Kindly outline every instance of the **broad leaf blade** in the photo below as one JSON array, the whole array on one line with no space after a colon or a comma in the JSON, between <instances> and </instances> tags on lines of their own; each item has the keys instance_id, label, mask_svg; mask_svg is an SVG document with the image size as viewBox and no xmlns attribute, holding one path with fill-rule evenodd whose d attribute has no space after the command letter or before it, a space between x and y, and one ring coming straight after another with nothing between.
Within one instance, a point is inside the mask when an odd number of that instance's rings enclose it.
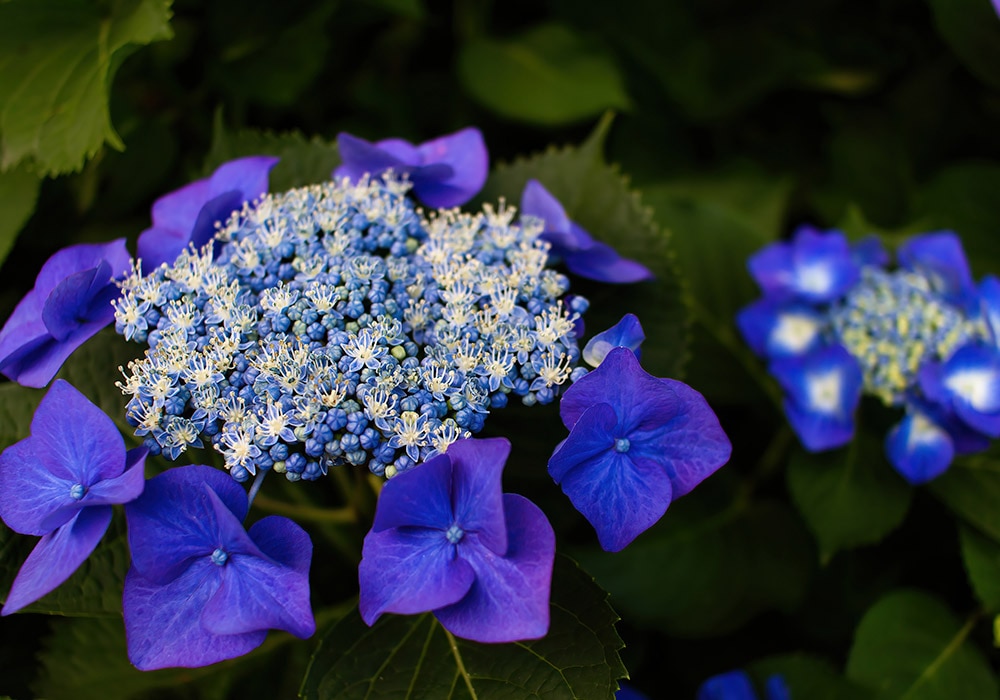
<instances>
[{"instance_id":1,"label":"broad leaf blade","mask_svg":"<svg viewBox=\"0 0 1000 700\"><path fill-rule=\"evenodd\" d=\"M912 497L912 489L893 471L884 458L882 448L878 441L863 434L844 449L812 455L799 447L792 455L787 472L788 485L793 501L818 540L821 557L828 560L837 551L875 543L901 524L907 513Z\"/></svg>"},{"instance_id":2,"label":"broad leaf blade","mask_svg":"<svg viewBox=\"0 0 1000 700\"><path fill-rule=\"evenodd\" d=\"M588 336L612 326L627 312L638 314L646 333L642 359L644 368L656 376L680 377L687 355L689 319L675 257L667 234L654 223L650 212L617 169L605 163L602 152L611 117L605 117L587 140L579 148L550 149L544 153L497 167L491 174L479 199L494 202L502 197L511 202L518 202L527 180L535 178L559 200L571 218L596 238L613 246L622 256L642 261L657 277L653 281L627 285L598 284L572 278L572 292L585 295L593 304L585 315Z\"/></svg>"},{"instance_id":3,"label":"broad leaf blade","mask_svg":"<svg viewBox=\"0 0 1000 700\"><path fill-rule=\"evenodd\" d=\"M1000 545L994 540L967 526L959 525L960 540L964 564L972 586L978 598L989 611L1000 611Z\"/></svg>"},{"instance_id":4,"label":"broad leaf blade","mask_svg":"<svg viewBox=\"0 0 1000 700\"><path fill-rule=\"evenodd\" d=\"M0 172L0 212L4 212L0 219L0 264L4 261L17 238L18 233L27 222L34 211L41 182L40 177L23 164L6 172Z\"/></svg>"},{"instance_id":5,"label":"broad leaf blade","mask_svg":"<svg viewBox=\"0 0 1000 700\"><path fill-rule=\"evenodd\" d=\"M998 692L997 682L980 652L967 638L972 626L972 620L963 625L936 599L923 592L903 590L888 594L869 609L858 626L847 664L847 677L876 691L878 700L904 698L911 700L996 700Z\"/></svg>"},{"instance_id":6,"label":"broad leaf blade","mask_svg":"<svg viewBox=\"0 0 1000 700\"><path fill-rule=\"evenodd\" d=\"M119 0L107 4L108 9L102 12L95 3L79 0L24 0L0 5L0 169L6 170L26 159L33 159L40 174L58 174L77 170L106 142L117 148L124 148L110 121L109 88L121 57L115 55L131 47L171 37L169 0Z\"/></svg>"},{"instance_id":7,"label":"broad leaf blade","mask_svg":"<svg viewBox=\"0 0 1000 700\"><path fill-rule=\"evenodd\" d=\"M932 482L929 486L931 492L948 506L958 518L975 527L1000 543L1000 510L997 506L1000 501L1000 460L991 452L983 454L964 457L956 460L945 474Z\"/></svg>"},{"instance_id":8,"label":"broad leaf blade","mask_svg":"<svg viewBox=\"0 0 1000 700\"><path fill-rule=\"evenodd\" d=\"M526 697L611 699L617 687L617 679L627 675L617 653L623 645L613 626L618 617L607 603L607 595L573 561L559 556L554 570L550 631L544 639L501 645L487 645L450 637L430 613L417 616L386 615L369 629L356 613L349 615L326 631L306 673L300 695L311 700L330 698L432 698L436 700L520 698Z\"/></svg>"}]
</instances>

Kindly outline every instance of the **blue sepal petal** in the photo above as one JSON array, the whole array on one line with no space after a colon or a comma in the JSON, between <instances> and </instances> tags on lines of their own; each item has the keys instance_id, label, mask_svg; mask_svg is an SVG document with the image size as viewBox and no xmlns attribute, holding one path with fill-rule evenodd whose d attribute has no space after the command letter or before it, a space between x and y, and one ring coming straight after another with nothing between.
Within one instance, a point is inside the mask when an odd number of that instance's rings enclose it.
<instances>
[{"instance_id":1,"label":"blue sepal petal","mask_svg":"<svg viewBox=\"0 0 1000 700\"><path fill-rule=\"evenodd\" d=\"M933 288L951 302L961 307L969 307L976 301L975 288L968 263L960 239L953 231L939 231L921 234L908 239L897 251L897 257L901 266L924 274L929 280Z\"/></svg>"},{"instance_id":2,"label":"blue sepal petal","mask_svg":"<svg viewBox=\"0 0 1000 700\"><path fill-rule=\"evenodd\" d=\"M640 347L645 338L645 335L639 320L634 314L629 313L624 315L620 321L612 327L595 335L586 345L582 354L585 361L593 367L598 367L607 354L615 347L626 347L632 350L637 358L641 358Z\"/></svg>"},{"instance_id":3,"label":"blue sepal petal","mask_svg":"<svg viewBox=\"0 0 1000 700\"><path fill-rule=\"evenodd\" d=\"M938 425L928 416L916 409L911 409L899 423L890 430L885 439L885 450L890 463L909 483L916 485L928 482L943 473L949 466L955 454L953 443L947 431Z\"/></svg>"},{"instance_id":4,"label":"blue sepal petal","mask_svg":"<svg viewBox=\"0 0 1000 700\"><path fill-rule=\"evenodd\" d=\"M763 298L741 309L737 316L737 325L747 343L758 356L770 359L805 355L818 347L822 343L824 319L820 313L805 304Z\"/></svg>"},{"instance_id":5,"label":"blue sepal petal","mask_svg":"<svg viewBox=\"0 0 1000 700\"><path fill-rule=\"evenodd\" d=\"M708 678L700 687L698 691L697 700L758 700L747 672L736 670Z\"/></svg>"}]
</instances>

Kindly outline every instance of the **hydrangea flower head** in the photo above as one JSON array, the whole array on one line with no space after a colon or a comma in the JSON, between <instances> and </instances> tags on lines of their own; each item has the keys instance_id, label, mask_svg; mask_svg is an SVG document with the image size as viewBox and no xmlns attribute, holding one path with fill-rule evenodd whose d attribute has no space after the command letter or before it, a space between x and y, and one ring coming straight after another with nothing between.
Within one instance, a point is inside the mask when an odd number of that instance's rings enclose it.
<instances>
[{"instance_id":1,"label":"hydrangea flower head","mask_svg":"<svg viewBox=\"0 0 1000 700\"><path fill-rule=\"evenodd\" d=\"M129 256L123 238L108 243L73 245L57 252L44 264L36 279L34 288L22 299L0 331L0 372L22 385L37 388L46 387L72 352L114 319L114 310L111 303L119 294L114 279L125 274L129 268Z\"/></svg>"},{"instance_id":2,"label":"hydrangea flower head","mask_svg":"<svg viewBox=\"0 0 1000 700\"><path fill-rule=\"evenodd\" d=\"M576 381L565 393L560 404L560 415L570 434L549 459L548 472L596 530L603 549L618 552L662 517L673 499L683 496L728 461L732 446L703 396L680 381L654 377L643 370L630 347L615 347L605 357L598 368Z\"/></svg>"},{"instance_id":3,"label":"hydrangea flower head","mask_svg":"<svg viewBox=\"0 0 1000 700\"><path fill-rule=\"evenodd\" d=\"M126 417L151 450L173 459L189 447L209 444L225 456L227 469L241 482L261 470L274 470L291 480L319 478L337 464L366 465L376 474L391 476L441 452L452 442L480 431L489 412L515 397L528 405L554 401L580 357L575 326L587 300L568 296L568 278L546 267L547 244L538 238L539 228L511 225L512 210L488 208L476 215L445 211L426 218L406 195L408 182L365 179L353 186L342 180L266 197L234 214L209 247L182 253L173 265L126 278L116 308L116 329L126 337L150 345L143 360L131 363L120 388L130 396Z\"/></svg>"},{"instance_id":4,"label":"hydrangea flower head","mask_svg":"<svg viewBox=\"0 0 1000 700\"><path fill-rule=\"evenodd\" d=\"M432 611L444 627L457 636L483 642L507 642L544 637L549 626L549 597L556 536L541 509L519 495L501 493L501 475L511 444L502 437L482 440L468 439L453 443L446 452L386 482L379 499L373 527L366 537L359 571L361 616L370 626L384 613L412 614Z\"/></svg>"},{"instance_id":5,"label":"hydrangea flower head","mask_svg":"<svg viewBox=\"0 0 1000 700\"><path fill-rule=\"evenodd\" d=\"M521 203L522 217L532 217L542 220L545 226L541 237L551 243L551 254L562 259L571 272L585 278L612 283L631 283L651 279L655 276L650 270L638 262L621 257L611 246L596 240L585 230L568 217L564 208L536 179L528 181L522 194Z\"/></svg>"},{"instance_id":6,"label":"hydrangea flower head","mask_svg":"<svg viewBox=\"0 0 1000 700\"><path fill-rule=\"evenodd\" d=\"M887 269L888 255L870 238L845 251L846 243L836 231L821 245L816 243L820 234L798 234L791 244L774 244L752 258L749 265L765 296L742 310L736 322L752 350L771 361L770 370L786 392L785 411L802 444L811 450L827 450L850 442L854 432L853 412L862 393L874 396L888 406L902 408L903 418L886 436L885 452L893 466L911 483L922 483L944 472L954 455L983 450L988 438L1000 436L1000 346L997 341L1000 318L1000 282L988 277L976 288L959 239L949 231L917 235L899 247L897 269ZM820 251L830 280L842 280L829 286L830 294L821 297L796 282L796 250L806 259ZM845 272L859 266L857 274Z\"/></svg>"},{"instance_id":7,"label":"hydrangea flower head","mask_svg":"<svg viewBox=\"0 0 1000 700\"><path fill-rule=\"evenodd\" d=\"M279 158L263 156L251 156L230 161L221 165L207 178L198 180L159 198L152 206L153 226L140 234L138 241L138 256L144 270L151 271L165 263L172 264L179 254L190 246L200 248L212 238L216 231L216 223L227 219L231 213L267 191L270 170L277 164Z\"/></svg>"},{"instance_id":8,"label":"hydrangea flower head","mask_svg":"<svg viewBox=\"0 0 1000 700\"><path fill-rule=\"evenodd\" d=\"M93 551L109 526L112 516L112 504L128 503L143 492L145 448L126 451L124 441L111 419L66 381L60 379L55 382L40 403L31 423L31 435L6 449L0 456L0 517L13 531L42 538L30 554L15 579L2 611L5 616L37 600L64 582Z\"/></svg>"},{"instance_id":9,"label":"hydrangea flower head","mask_svg":"<svg viewBox=\"0 0 1000 700\"><path fill-rule=\"evenodd\" d=\"M308 534L292 521L279 515L262 518L245 531L242 522L249 508L246 493L226 475L211 467L195 465L173 468L149 480L142 497L126 506L132 564L125 581L123 608L129 658L142 671L174 666L199 667L244 654L262 644L268 629L281 629L304 639L316 630L310 606L308 577L312 548Z\"/></svg>"},{"instance_id":10,"label":"hydrangea flower head","mask_svg":"<svg viewBox=\"0 0 1000 700\"><path fill-rule=\"evenodd\" d=\"M760 286L766 296L779 299L797 298L810 303L828 302L838 297L856 282L859 268L852 257L850 248L844 235L838 231L822 232L808 226L802 226L795 232L791 241L773 243L752 256L747 263L751 274Z\"/></svg>"},{"instance_id":11,"label":"hydrangea flower head","mask_svg":"<svg viewBox=\"0 0 1000 700\"><path fill-rule=\"evenodd\" d=\"M734 670L708 679L699 688L697 700L758 700L750 676L743 670ZM772 675L767 680L765 686L765 700L791 700L791 695L782 677L778 675Z\"/></svg>"},{"instance_id":12,"label":"hydrangea flower head","mask_svg":"<svg viewBox=\"0 0 1000 700\"><path fill-rule=\"evenodd\" d=\"M401 139L389 139L372 143L346 133L339 133L337 139L339 153L343 162L333 173L334 178L348 178L353 183L359 182L365 175L376 177L390 170L397 176L405 175L413 185L413 193L420 201L434 208L449 208L462 205L478 193L485 183L489 165L487 149L480 130L472 127L416 145Z\"/></svg>"}]
</instances>

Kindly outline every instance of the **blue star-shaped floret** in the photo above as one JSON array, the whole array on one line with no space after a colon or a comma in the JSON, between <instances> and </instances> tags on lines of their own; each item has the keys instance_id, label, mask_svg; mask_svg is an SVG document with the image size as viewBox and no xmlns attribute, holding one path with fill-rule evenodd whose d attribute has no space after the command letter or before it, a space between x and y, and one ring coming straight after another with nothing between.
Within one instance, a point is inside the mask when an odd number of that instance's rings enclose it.
<instances>
[{"instance_id":1,"label":"blue star-shaped floret","mask_svg":"<svg viewBox=\"0 0 1000 700\"><path fill-rule=\"evenodd\" d=\"M697 700L758 700L750 677L746 672L741 670L734 670L709 678L699 687ZM771 675L765 682L765 700L791 700L790 692L783 678L779 675Z\"/></svg>"},{"instance_id":2,"label":"blue star-shaped floret","mask_svg":"<svg viewBox=\"0 0 1000 700\"><path fill-rule=\"evenodd\" d=\"M828 322L824 315L808 305L800 302L777 301L766 297L743 308L737 316L737 325L746 341L757 355L769 359L804 355L819 347L823 341L823 332Z\"/></svg>"},{"instance_id":3,"label":"blue star-shaped floret","mask_svg":"<svg viewBox=\"0 0 1000 700\"><path fill-rule=\"evenodd\" d=\"M457 636L483 642L506 642L544 637L549 626L549 595L555 547L554 531L541 510L522 496L501 493L501 475L511 444L502 438L482 440L464 439L449 445L447 452L390 479L380 494L373 526L365 539L359 572L361 617L371 626L383 613L413 614L432 611L443 626Z\"/></svg>"},{"instance_id":4,"label":"blue star-shaped floret","mask_svg":"<svg viewBox=\"0 0 1000 700\"><path fill-rule=\"evenodd\" d=\"M841 232L834 230L823 232L809 226L801 226L794 234L791 242L776 242L759 251L748 260L749 270L766 297L787 300L796 299L811 303L824 303L832 301L839 297L857 281L859 274L859 265L855 260L845 237Z\"/></svg>"},{"instance_id":5,"label":"blue star-shaped floret","mask_svg":"<svg viewBox=\"0 0 1000 700\"><path fill-rule=\"evenodd\" d=\"M643 370L631 349L619 346L611 350L597 369L579 379L565 394L560 405L561 418L571 433L549 460L548 472L596 530L603 549L618 552L662 517L672 499L682 496L728 461L732 447L711 408L699 393L679 381L654 377Z\"/></svg>"},{"instance_id":6,"label":"blue star-shaped floret","mask_svg":"<svg viewBox=\"0 0 1000 700\"><path fill-rule=\"evenodd\" d=\"M228 219L230 214L267 191L270 171L280 159L266 156L251 156L230 161L218 167L211 176L191 183L156 200L152 208L153 226L141 233L138 240L138 254L144 270L151 271L163 263L171 264L183 250L192 245L198 250L216 234L215 223Z\"/></svg>"},{"instance_id":7,"label":"blue star-shaped floret","mask_svg":"<svg viewBox=\"0 0 1000 700\"><path fill-rule=\"evenodd\" d=\"M986 344L973 342L960 347L944 362L925 362L919 373L920 387L927 399L948 412L953 412L961 421L974 430L993 438L1000 437L1000 351Z\"/></svg>"},{"instance_id":8,"label":"blue star-shaped floret","mask_svg":"<svg viewBox=\"0 0 1000 700\"><path fill-rule=\"evenodd\" d=\"M560 202L536 180L529 180L522 194L521 203L521 215L543 220L545 227L540 237L551 244L550 254L562 259L569 270L582 277L608 283L632 283L651 279L655 276L650 270L638 262L621 257L611 246L596 240L585 230L569 218Z\"/></svg>"},{"instance_id":9,"label":"blue star-shaped floret","mask_svg":"<svg viewBox=\"0 0 1000 700\"><path fill-rule=\"evenodd\" d=\"M308 575L313 545L304 530L286 517L270 516L258 521L246 531L242 524L249 508L246 494L227 474L211 467L196 465L171 469L150 480L142 497L126 506L132 564L125 581L123 608L129 658L142 671L173 666L198 667L245 654L261 644L270 628L282 629L302 638L313 635L315 624L310 605Z\"/></svg>"},{"instance_id":10,"label":"blue star-shaped floret","mask_svg":"<svg viewBox=\"0 0 1000 700\"><path fill-rule=\"evenodd\" d=\"M485 183L488 170L488 153L481 133L478 129L472 127L416 145L401 139L389 139L372 143L346 133L338 134L337 140L339 152L343 162L333 173L334 178L348 177L354 183L367 174L374 178L391 169L397 176L406 176L413 185L413 193L423 203L436 208L449 208L462 205L478 193Z\"/></svg>"},{"instance_id":11,"label":"blue star-shaped floret","mask_svg":"<svg viewBox=\"0 0 1000 700\"><path fill-rule=\"evenodd\" d=\"M2 611L5 616L37 600L63 583L92 552L112 521L112 505L132 501L143 491L145 448L126 451L124 441L111 419L65 380L57 380L40 403L31 423L31 436L12 445L0 455L0 516L10 528L22 534L42 536L17 575Z\"/></svg>"}]
</instances>

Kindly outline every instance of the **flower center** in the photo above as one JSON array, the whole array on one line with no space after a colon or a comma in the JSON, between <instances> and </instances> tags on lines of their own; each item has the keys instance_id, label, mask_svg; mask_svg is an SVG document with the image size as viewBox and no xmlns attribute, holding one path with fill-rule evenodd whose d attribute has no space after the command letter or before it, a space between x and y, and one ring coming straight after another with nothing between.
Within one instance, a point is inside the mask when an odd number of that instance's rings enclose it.
<instances>
[{"instance_id":1,"label":"flower center","mask_svg":"<svg viewBox=\"0 0 1000 700\"><path fill-rule=\"evenodd\" d=\"M615 450L620 453L626 453L630 448L630 441L626 438L618 438L615 442Z\"/></svg>"},{"instance_id":2,"label":"flower center","mask_svg":"<svg viewBox=\"0 0 1000 700\"><path fill-rule=\"evenodd\" d=\"M211 559L213 563L220 567L226 564L226 563L230 555L224 550L220 548L216 548L211 555Z\"/></svg>"},{"instance_id":3,"label":"flower center","mask_svg":"<svg viewBox=\"0 0 1000 700\"><path fill-rule=\"evenodd\" d=\"M458 524L452 524L446 532L445 535L450 544L458 544L464 536L464 531Z\"/></svg>"},{"instance_id":4,"label":"flower center","mask_svg":"<svg viewBox=\"0 0 1000 700\"><path fill-rule=\"evenodd\" d=\"M900 404L907 389L915 383L919 368L926 359L944 360L969 340L986 338L986 329L982 323L969 320L961 310L942 300L935 294L927 277L915 272L902 270L889 273L873 267L865 267L859 282L838 305L831 309L830 319L833 338L841 343L858 361L862 371L865 390L878 396L887 405Z\"/></svg>"},{"instance_id":5,"label":"flower center","mask_svg":"<svg viewBox=\"0 0 1000 700\"><path fill-rule=\"evenodd\" d=\"M70 495L73 499L77 500L81 500L86 493L87 492L87 488L81 484L77 483L72 486L70 490Z\"/></svg>"}]
</instances>

